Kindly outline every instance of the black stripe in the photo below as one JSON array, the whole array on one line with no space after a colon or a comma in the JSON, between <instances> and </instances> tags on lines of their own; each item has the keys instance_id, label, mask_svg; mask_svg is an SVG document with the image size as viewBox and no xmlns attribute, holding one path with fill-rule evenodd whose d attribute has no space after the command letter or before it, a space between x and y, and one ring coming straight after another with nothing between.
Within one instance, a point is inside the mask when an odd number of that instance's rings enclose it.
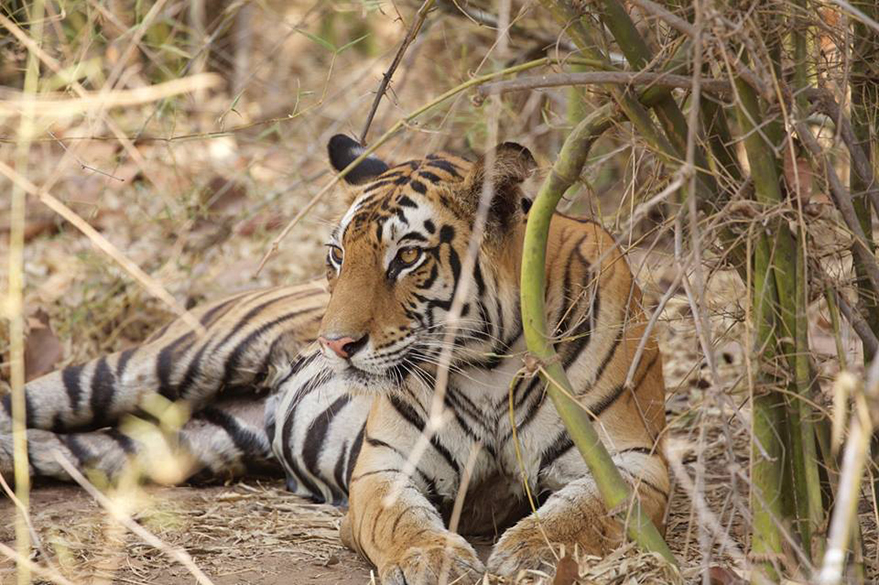
<instances>
[{"instance_id":1,"label":"black stripe","mask_svg":"<svg viewBox=\"0 0 879 585\"><path fill-rule=\"evenodd\" d=\"M97 428L111 424L115 418L110 416L112 403L115 392L115 380L111 369L110 369L106 356L99 359L94 370L91 387L91 395L90 399L94 428Z\"/></svg>"},{"instance_id":2,"label":"black stripe","mask_svg":"<svg viewBox=\"0 0 879 585\"><path fill-rule=\"evenodd\" d=\"M404 402L392 394L388 399L397 412L402 417L421 432L423 432L425 427L425 422L408 403ZM460 473L459 467L453 456L445 446L441 444L435 435L431 437L430 442L434 448L446 461L451 468L458 474Z\"/></svg>"},{"instance_id":3,"label":"black stripe","mask_svg":"<svg viewBox=\"0 0 879 585\"><path fill-rule=\"evenodd\" d=\"M112 428L105 431L106 436L115 442L128 456L136 453L137 449L136 443L128 436L124 434L117 429Z\"/></svg>"},{"instance_id":4,"label":"black stripe","mask_svg":"<svg viewBox=\"0 0 879 585\"><path fill-rule=\"evenodd\" d=\"M417 173L419 177L423 178L434 184L442 183L442 178L432 172L425 170L419 170Z\"/></svg>"},{"instance_id":5,"label":"black stripe","mask_svg":"<svg viewBox=\"0 0 879 585\"><path fill-rule=\"evenodd\" d=\"M387 443L378 439L365 435L365 442L372 447L386 448L392 451L403 458L404 460L408 458L400 451L398 449Z\"/></svg>"},{"instance_id":6,"label":"black stripe","mask_svg":"<svg viewBox=\"0 0 879 585\"><path fill-rule=\"evenodd\" d=\"M541 471L550 466L560 457L569 451L574 445L567 432L563 431L555 440L549 448L541 454L540 461L538 469Z\"/></svg>"},{"instance_id":7,"label":"black stripe","mask_svg":"<svg viewBox=\"0 0 879 585\"><path fill-rule=\"evenodd\" d=\"M123 351L119 356L116 366L116 378L121 380L126 368L129 361L135 352L139 348L130 348Z\"/></svg>"},{"instance_id":8,"label":"black stripe","mask_svg":"<svg viewBox=\"0 0 879 585\"><path fill-rule=\"evenodd\" d=\"M594 418L598 417L605 411L615 404L615 403L623 394L626 386L622 383L614 387L610 393L605 396L595 404L588 408L589 415ZM655 363L659 354L657 352L644 370L641 376L635 383L632 390L633 394L638 389Z\"/></svg>"},{"instance_id":9,"label":"black stripe","mask_svg":"<svg viewBox=\"0 0 879 585\"><path fill-rule=\"evenodd\" d=\"M295 456L292 451L292 443L291 439L295 417L295 407L285 414L287 415L282 428L282 453L285 463L291 468L296 480L302 483L307 491L308 491L317 499L322 499L322 492L318 487L303 471L298 464ZM326 381L328 377L328 372L323 370L310 379L301 387L296 391L308 394Z\"/></svg>"},{"instance_id":10,"label":"black stripe","mask_svg":"<svg viewBox=\"0 0 879 585\"><path fill-rule=\"evenodd\" d=\"M616 451L615 455L634 452L650 456L656 455L653 449L645 447L631 447L617 451Z\"/></svg>"},{"instance_id":11,"label":"black stripe","mask_svg":"<svg viewBox=\"0 0 879 585\"><path fill-rule=\"evenodd\" d=\"M144 344L149 344L156 341L162 337L167 332L170 327L176 321L172 321L165 324L161 328L150 335L145 339Z\"/></svg>"},{"instance_id":12,"label":"black stripe","mask_svg":"<svg viewBox=\"0 0 879 585\"><path fill-rule=\"evenodd\" d=\"M76 418L80 405L80 400L82 396L82 389L80 383L80 378L83 367L81 364L77 366L70 366L62 370L62 379L66 392L68 396L73 417Z\"/></svg>"},{"instance_id":13,"label":"black stripe","mask_svg":"<svg viewBox=\"0 0 879 585\"><path fill-rule=\"evenodd\" d=\"M0 398L0 405L6 414L7 418L11 421L12 417L11 394L6 394Z\"/></svg>"},{"instance_id":14,"label":"black stripe","mask_svg":"<svg viewBox=\"0 0 879 585\"><path fill-rule=\"evenodd\" d=\"M662 495L662 496L666 498L668 497L668 493L649 481L640 476L637 476L630 471L626 469L621 469L621 472L625 473L629 477L631 482L633 486L638 484L643 485Z\"/></svg>"},{"instance_id":15,"label":"black stripe","mask_svg":"<svg viewBox=\"0 0 879 585\"><path fill-rule=\"evenodd\" d=\"M71 434L64 434L60 435L57 435L60 442L66 446L75 459L75 463L80 469L93 458L92 454L77 440L77 435Z\"/></svg>"},{"instance_id":16,"label":"black stripe","mask_svg":"<svg viewBox=\"0 0 879 585\"><path fill-rule=\"evenodd\" d=\"M363 443L366 425L364 423L353 442L348 452L345 475L346 481L345 487L347 488L350 484L350 478L352 477L356 462Z\"/></svg>"},{"instance_id":17,"label":"black stripe","mask_svg":"<svg viewBox=\"0 0 879 585\"><path fill-rule=\"evenodd\" d=\"M302 451L302 459L306 469L316 476L320 476L319 459L325 445L326 436L332 421L342 408L350 402L349 395L342 395L314 419L305 436ZM344 498L344 494L329 485L334 498ZM338 459L343 461L343 452Z\"/></svg>"},{"instance_id":18,"label":"black stripe","mask_svg":"<svg viewBox=\"0 0 879 585\"><path fill-rule=\"evenodd\" d=\"M291 365L290 371L279 381L275 384L274 389L280 388L284 384L292 377L316 359L320 354L317 352L304 356L298 357Z\"/></svg>"},{"instance_id":19,"label":"black stripe","mask_svg":"<svg viewBox=\"0 0 879 585\"><path fill-rule=\"evenodd\" d=\"M306 313L318 310L322 310L322 308L309 308L295 311L276 318L262 325L247 335L234 349L229 355L225 364L222 385L228 385L236 374L240 373L238 364L244 353L254 341L279 324L292 320Z\"/></svg>"},{"instance_id":20,"label":"black stripe","mask_svg":"<svg viewBox=\"0 0 879 585\"><path fill-rule=\"evenodd\" d=\"M448 161L436 159L432 159L434 160L429 160L425 163L426 165L441 169L456 178L460 178L461 176L457 170L455 165Z\"/></svg>"},{"instance_id":21,"label":"black stripe","mask_svg":"<svg viewBox=\"0 0 879 585\"><path fill-rule=\"evenodd\" d=\"M221 316L216 314L223 310L223 309L230 308L230 305L241 299L243 295L237 295L224 301L205 312L200 319L200 323L206 328L212 325L229 311L225 311Z\"/></svg>"},{"instance_id":22,"label":"black stripe","mask_svg":"<svg viewBox=\"0 0 879 585\"><path fill-rule=\"evenodd\" d=\"M265 457L266 453L265 445L255 433L243 426L239 422L232 414L219 408L207 407L195 414L196 419L203 420L224 430L240 453L245 464L249 463L247 459L254 456Z\"/></svg>"},{"instance_id":23,"label":"black stripe","mask_svg":"<svg viewBox=\"0 0 879 585\"><path fill-rule=\"evenodd\" d=\"M159 352L156 365L156 373L159 383L159 394L170 400L176 400L175 390L170 381L173 372L175 355L177 348L193 340L195 336L193 332L189 332L180 336Z\"/></svg>"},{"instance_id":24,"label":"black stripe","mask_svg":"<svg viewBox=\"0 0 879 585\"><path fill-rule=\"evenodd\" d=\"M317 290L306 290L285 294L266 301L252 308L235 323L229 332L216 347L221 348L244 327L252 323L255 317L272 305L281 301L292 300L296 300L310 296L314 296L322 291ZM254 301L274 291L271 290L247 300Z\"/></svg>"},{"instance_id":25,"label":"black stripe","mask_svg":"<svg viewBox=\"0 0 879 585\"><path fill-rule=\"evenodd\" d=\"M373 438L366 434L363 439L368 446L379 448L385 448L393 452L400 457L403 461L407 461L407 456L402 452L393 446L381 440ZM422 481L427 487L427 494L437 494L437 488L435 482L424 473L423 471L416 467L415 472Z\"/></svg>"}]
</instances>

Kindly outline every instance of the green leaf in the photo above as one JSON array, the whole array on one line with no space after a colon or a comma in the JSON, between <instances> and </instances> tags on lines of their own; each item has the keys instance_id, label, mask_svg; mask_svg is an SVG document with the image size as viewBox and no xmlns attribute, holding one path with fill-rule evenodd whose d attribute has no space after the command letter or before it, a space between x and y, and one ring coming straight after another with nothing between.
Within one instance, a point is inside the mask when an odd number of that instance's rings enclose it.
<instances>
[{"instance_id":1,"label":"green leaf","mask_svg":"<svg viewBox=\"0 0 879 585\"><path fill-rule=\"evenodd\" d=\"M332 43L305 30L299 29L298 33L299 32L305 36L312 41L328 50L332 52L336 52L337 50L335 46Z\"/></svg>"},{"instance_id":2,"label":"green leaf","mask_svg":"<svg viewBox=\"0 0 879 585\"><path fill-rule=\"evenodd\" d=\"M369 37L371 33L366 33L360 37L347 43L336 50L336 55L340 54L346 50L360 42L365 39Z\"/></svg>"}]
</instances>

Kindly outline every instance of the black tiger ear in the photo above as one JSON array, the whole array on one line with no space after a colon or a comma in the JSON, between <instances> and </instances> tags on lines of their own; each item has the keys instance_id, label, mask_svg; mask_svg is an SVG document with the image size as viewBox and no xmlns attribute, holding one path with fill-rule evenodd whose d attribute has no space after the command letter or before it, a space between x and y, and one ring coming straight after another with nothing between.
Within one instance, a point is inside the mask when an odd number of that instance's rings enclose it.
<instances>
[{"instance_id":1,"label":"black tiger ear","mask_svg":"<svg viewBox=\"0 0 879 585\"><path fill-rule=\"evenodd\" d=\"M475 212L478 207L486 179L491 179L493 192L489 216L489 225L505 227L521 214L526 214L530 205L530 199L524 197L520 187L521 183L531 176L538 165L528 148L514 142L504 142L475 162L473 167L466 179L467 195L471 209Z\"/></svg>"},{"instance_id":2,"label":"black tiger ear","mask_svg":"<svg viewBox=\"0 0 879 585\"><path fill-rule=\"evenodd\" d=\"M331 164L336 171L341 171L363 153L364 149L359 143L347 136L338 134L331 138L328 144L328 153ZM345 181L351 184L361 184L380 175L389 168L387 164L375 156L370 155L344 176Z\"/></svg>"}]
</instances>

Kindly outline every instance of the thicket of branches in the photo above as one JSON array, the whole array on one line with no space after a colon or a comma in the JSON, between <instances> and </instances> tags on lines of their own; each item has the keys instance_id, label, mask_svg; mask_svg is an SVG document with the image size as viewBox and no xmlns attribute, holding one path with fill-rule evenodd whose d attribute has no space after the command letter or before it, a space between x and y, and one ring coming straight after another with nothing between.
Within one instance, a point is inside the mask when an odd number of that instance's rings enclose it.
<instances>
[{"instance_id":1,"label":"thicket of branches","mask_svg":"<svg viewBox=\"0 0 879 585\"><path fill-rule=\"evenodd\" d=\"M677 258L689 267L680 280L692 305L701 345L710 369L716 364L704 310L704 259L716 253L740 275L750 293L745 324L753 331L750 365L751 463L743 477L750 489L752 581L773 581L784 575L805 576L827 584L844 579L863 580L863 553L856 513L861 496L860 483L869 464L869 441L879 408L879 361L872 362L876 349L877 264L873 239L873 212L879 212L879 196L871 156L876 131L878 32L874 5L838 3L833 8L812 2L696 3L689 7L635 0L631 4L655 19L637 28L625 6L613 0L599 1L586 7L570 2L543 2L595 71L615 70L608 53L619 49L632 72L619 80L649 79L655 86L639 94L617 84L608 90L620 113L674 175L678 202L671 207L676 242L689 252ZM843 372L832 386L833 429L819 394L819 369L810 356L808 306L822 296L838 324L840 310L862 340L866 379L859 383ZM582 137L608 126L606 120L588 118L573 132L542 193L554 206L571 181L551 182L578 175L590 143ZM829 249L807 209L812 172L827 184L838 235ZM604 489L611 510L626 490L592 436L577 442ZM570 429L589 428L588 417L565 413L563 372L545 373L558 406ZM650 526L640 525L636 508L629 535L648 549L670 554ZM536 79L534 85L615 82L611 77L563 74L554 79ZM848 177L840 178L833 146L842 144L847 152ZM525 81L497 84L507 89L529 87ZM836 456L844 433L846 442L841 465ZM542 274L542 261L535 260L533 276ZM840 352L840 370L852 367ZM543 346L536 337L528 345L539 351ZM541 303L530 308L532 317L542 310ZM671 93L676 86L690 90L680 95ZM548 359L553 353L544 349L536 355ZM744 157L730 147L741 143Z\"/></svg>"}]
</instances>

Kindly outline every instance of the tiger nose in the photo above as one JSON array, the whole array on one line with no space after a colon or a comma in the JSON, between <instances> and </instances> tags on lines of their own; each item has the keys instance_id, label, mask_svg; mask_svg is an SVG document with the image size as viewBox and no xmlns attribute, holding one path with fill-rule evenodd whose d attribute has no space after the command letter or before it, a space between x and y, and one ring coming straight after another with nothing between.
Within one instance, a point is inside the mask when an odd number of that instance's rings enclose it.
<instances>
[{"instance_id":1,"label":"tiger nose","mask_svg":"<svg viewBox=\"0 0 879 585\"><path fill-rule=\"evenodd\" d=\"M365 346L368 340L368 335L364 335L358 339L347 336L335 338L329 338L322 336L319 338L319 342L322 346L330 349L338 356L346 360L351 357Z\"/></svg>"}]
</instances>

